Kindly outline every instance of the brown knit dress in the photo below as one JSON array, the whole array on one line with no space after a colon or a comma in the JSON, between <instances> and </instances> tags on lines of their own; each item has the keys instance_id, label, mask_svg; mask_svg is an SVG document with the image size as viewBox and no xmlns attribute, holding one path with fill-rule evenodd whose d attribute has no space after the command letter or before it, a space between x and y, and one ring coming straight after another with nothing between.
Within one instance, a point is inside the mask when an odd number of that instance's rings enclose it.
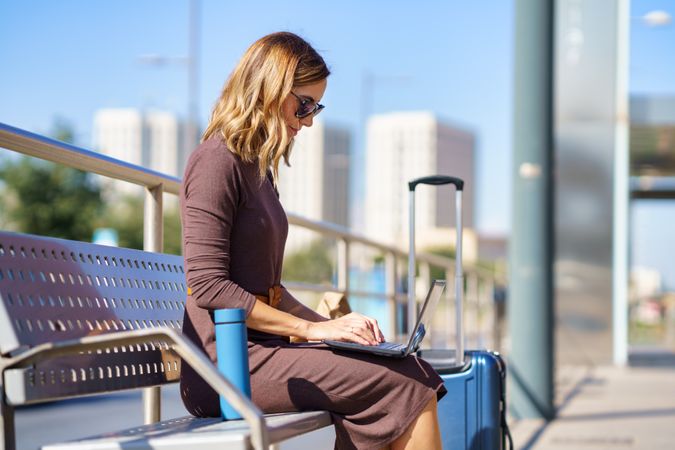
<instances>
[{"instance_id":1,"label":"brown knit dress","mask_svg":"<svg viewBox=\"0 0 675 450\"><path fill-rule=\"evenodd\" d=\"M221 139L211 138L199 146L192 154L186 167L180 199L186 274L191 293L187 299L183 333L216 362L215 339L212 311L221 308L243 308L250 314L256 295L266 295L270 287L279 284L288 222L271 180L260 181L256 164L245 163L227 149ZM441 379L427 363L414 357L399 359L333 351L322 344L290 344L287 338L248 329L252 401L266 413L311 410L326 410L331 412L336 431L336 449L374 449L386 446L402 434L434 395L446 394ZM195 416L220 416L218 395L185 363L181 375L181 396L188 411ZM282 302L292 294L282 289Z\"/></svg>"}]
</instances>

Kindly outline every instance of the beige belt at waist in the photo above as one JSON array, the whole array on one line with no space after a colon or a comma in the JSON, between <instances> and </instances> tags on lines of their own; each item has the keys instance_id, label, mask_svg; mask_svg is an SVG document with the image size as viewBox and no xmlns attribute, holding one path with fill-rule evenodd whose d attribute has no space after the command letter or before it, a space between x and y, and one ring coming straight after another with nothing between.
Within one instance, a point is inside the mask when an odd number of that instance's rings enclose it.
<instances>
[{"instance_id":1,"label":"beige belt at waist","mask_svg":"<svg viewBox=\"0 0 675 450\"><path fill-rule=\"evenodd\" d=\"M268 296L264 296L256 295L255 298L267 304L272 307L276 308L281 300L282 296L282 289L280 285L276 285L268 289Z\"/></svg>"},{"instance_id":2,"label":"beige belt at waist","mask_svg":"<svg viewBox=\"0 0 675 450\"><path fill-rule=\"evenodd\" d=\"M280 285L276 285L268 289L268 296L255 295L256 299L257 299L271 306L276 308L281 300L282 293L282 289ZM192 295L192 289L188 286L187 291L188 295Z\"/></svg>"}]
</instances>

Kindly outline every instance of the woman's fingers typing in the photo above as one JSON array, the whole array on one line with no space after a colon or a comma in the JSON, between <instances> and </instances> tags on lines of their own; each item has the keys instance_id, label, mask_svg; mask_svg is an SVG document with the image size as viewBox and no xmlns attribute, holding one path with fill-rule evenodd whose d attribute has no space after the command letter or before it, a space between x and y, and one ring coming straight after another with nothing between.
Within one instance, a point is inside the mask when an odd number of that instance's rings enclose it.
<instances>
[{"instance_id":1,"label":"woman's fingers typing","mask_svg":"<svg viewBox=\"0 0 675 450\"><path fill-rule=\"evenodd\" d=\"M372 345L376 344L374 337L370 329L366 327L360 326L352 326L342 340L345 340L353 342L357 342L361 344L368 345Z\"/></svg>"},{"instance_id":2,"label":"woman's fingers typing","mask_svg":"<svg viewBox=\"0 0 675 450\"><path fill-rule=\"evenodd\" d=\"M336 340L359 343L365 345L376 345L384 340L382 333L376 320L357 313L351 313L347 315L330 321L312 323L308 338L311 340Z\"/></svg>"},{"instance_id":3,"label":"woman's fingers typing","mask_svg":"<svg viewBox=\"0 0 675 450\"><path fill-rule=\"evenodd\" d=\"M379 327L377 320L357 313L351 313L356 315L359 319L363 320L364 326L368 327L369 334L374 340L371 344L377 344L384 341L384 336Z\"/></svg>"},{"instance_id":4,"label":"woman's fingers typing","mask_svg":"<svg viewBox=\"0 0 675 450\"><path fill-rule=\"evenodd\" d=\"M376 319L368 318L367 318L371 327L371 329L375 338L377 339L378 343L383 342L385 341L384 336L382 332Z\"/></svg>"}]
</instances>

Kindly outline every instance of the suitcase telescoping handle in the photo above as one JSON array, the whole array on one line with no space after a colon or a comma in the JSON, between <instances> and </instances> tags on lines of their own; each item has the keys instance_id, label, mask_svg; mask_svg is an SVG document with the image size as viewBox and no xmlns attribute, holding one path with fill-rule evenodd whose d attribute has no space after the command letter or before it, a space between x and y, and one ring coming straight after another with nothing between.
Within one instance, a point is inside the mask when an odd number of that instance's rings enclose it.
<instances>
[{"instance_id":1,"label":"suitcase telescoping handle","mask_svg":"<svg viewBox=\"0 0 675 450\"><path fill-rule=\"evenodd\" d=\"M408 183L410 191L414 191L418 184L439 185L451 184L455 185L458 192L463 190L464 181L458 178L450 176L438 175L431 176L423 177L412 180Z\"/></svg>"},{"instance_id":2,"label":"suitcase telescoping handle","mask_svg":"<svg viewBox=\"0 0 675 450\"><path fill-rule=\"evenodd\" d=\"M435 175L414 179L409 182L409 212L410 224L408 282L408 329L412 330L416 323L415 275L416 271L415 234L415 189L418 184L437 185L454 184L456 192L455 200L456 214L456 235L455 276L456 322L456 365L463 365L464 357L463 308L463 290L462 247L462 196L464 181L459 178L441 175Z\"/></svg>"}]
</instances>

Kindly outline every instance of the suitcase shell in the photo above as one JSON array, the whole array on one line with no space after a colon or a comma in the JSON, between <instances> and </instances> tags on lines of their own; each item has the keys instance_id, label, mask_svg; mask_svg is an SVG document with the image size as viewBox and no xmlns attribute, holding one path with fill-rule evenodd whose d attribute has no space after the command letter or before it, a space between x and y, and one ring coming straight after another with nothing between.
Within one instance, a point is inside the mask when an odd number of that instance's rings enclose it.
<instances>
[{"instance_id":1,"label":"suitcase shell","mask_svg":"<svg viewBox=\"0 0 675 450\"><path fill-rule=\"evenodd\" d=\"M453 364L444 364L443 353L452 352L452 358L454 362L454 351L440 350L427 350L421 352L421 356L433 365L441 377L448 392L439 402L438 411L443 449L450 450L468 449L475 450L501 450L505 448L505 439L508 434L505 418L505 380L506 372L504 363L500 355L494 352L482 350L472 350L465 353L465 365L459 368Z\"/></svg>"},{"instance_id":2,"label":"suitcase shell","mask_svg":"<svg viewBox=\"0 0 675 450\"><path fill-rule=\"evenodd\" d=\"M435 349L418 351L418 355L431 364L441 377L448 392L438 403L438 414L443 448L447 450L501 450L505 448L507 438L512 450L513 444L506 420L506 402L505 389L506 365L498 353L485 350L464 351L464 339L462 313L463 300L462 239L462 201L463 181L457 178L437 175L409 181L410 201L410 237L409 278L411 285L409 289L409 319L414 319L415 307L415 241L414 199L415 187L419 184L441 185L452 184L456 187L456 256L455 291L457 326L456 350ZM460 354L464 358L456 358Z\"/></svg>"}]
</instances>

